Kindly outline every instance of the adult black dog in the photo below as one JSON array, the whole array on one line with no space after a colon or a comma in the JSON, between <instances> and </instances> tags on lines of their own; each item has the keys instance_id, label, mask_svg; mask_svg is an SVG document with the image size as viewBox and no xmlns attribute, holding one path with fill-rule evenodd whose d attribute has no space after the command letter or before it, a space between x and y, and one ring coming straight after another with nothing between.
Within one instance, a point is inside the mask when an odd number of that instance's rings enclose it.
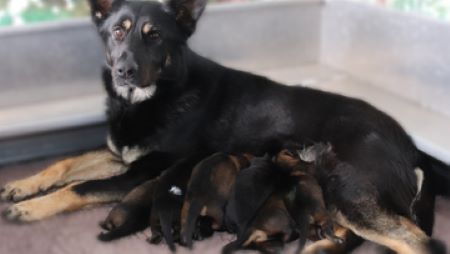
<instances>
[{"instance_id":1,"label":"adult black dog","mask_svg":"<svg viewBox=\"0 0 450 254\"><path fill-rule=\"evenodd\" d=\"M67 159L30 178L7 184L1 194L2 198L17 201L43 190L81 180L111 178L70 185L51 194L15 204L5 212L7 218L25 221L37 220L62 211L71 210L90 204L118 200L133 187L157 175L174 162L198 150L259 154L276 151L286 143L330 142L340 159L356 169L351 175L337 175L332 181L340 177L360 179L370 182L367 188L344 188L336 193L336 217L339 223L361 237L380 243L402 253L429 253L430 239L425 233L430 234L433 222L433 207L436 194L445 194L448 178L439 177L436 172L448 175L449 167L420 152L397 122L363 101L307 88L284 86L259 76L226 68L194 53L187 46L186 41L193 32L206 4L206 0L170 0L166 3L145 1L103 0L90 0L92 16L106 49L107 68L103 71L108 98L109 147L112 153L102 151ZM391 228L374 227L366 214L373 209L358 205L368 198L385 213L396 216L381 216ZM413 223L416 218L421 230Z\"/></svg>"}]
</instances>

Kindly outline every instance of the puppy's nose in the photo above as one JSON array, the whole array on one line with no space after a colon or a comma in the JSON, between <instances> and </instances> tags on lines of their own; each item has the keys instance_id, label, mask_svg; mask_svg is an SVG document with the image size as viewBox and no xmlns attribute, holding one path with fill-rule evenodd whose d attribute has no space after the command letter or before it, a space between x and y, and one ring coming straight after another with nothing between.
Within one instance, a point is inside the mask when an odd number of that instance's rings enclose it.
<instances>
[{"instance_id":1,"label":"puppy's nose","mask_svg":"<svg viewBox=\"0 0 450 254\"><path fill-rule=\"evenodd\" d=\"M133 66L132 64L118 64L116 68L116 75L122 78L127 79L133 78L136 72L136 70Z\"/></svg>"}]
</instances>

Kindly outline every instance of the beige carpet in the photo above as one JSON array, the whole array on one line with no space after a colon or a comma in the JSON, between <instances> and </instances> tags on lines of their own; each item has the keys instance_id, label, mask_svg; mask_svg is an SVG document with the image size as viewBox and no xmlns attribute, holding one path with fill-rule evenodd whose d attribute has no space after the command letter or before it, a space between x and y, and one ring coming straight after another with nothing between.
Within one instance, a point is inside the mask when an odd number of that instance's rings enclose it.
<instances>
[{"instance_id":1,"label":"beige carpet","mask_svg":"<svg viewBox=\"0 0 450 254\"><path fill-rule=\"evenodd\" d=\"M148 244L145 240L149 230L111 243L104 243L97 241L96 236L101 230L97 225L106 215L111 206L97 207L58 216L42 221L29 224L13 224L0 219L0 254L101 254L105 253L115 254L134 253L132 254L149 253L163 254L171 252L163 245L156 246ZM45 160L0 168L0 186L11 180L18 179L33 174L55 160ZM437 213L434 237L445 241L448 249L450 250L450 201L441 199L437 203ZM191 252L178 246L177 253L196 253L205 254L220 253L221 247L234 238L231 234L220 233L207 240L195 243L195 247ZM354 253L363 254L377 253L377 248L374 244L366 243ZM295 248L295 244L291 244L286 248L286 253L292 253ZM0 209L3 210L9 205L1 202Z\"/></svg>"}]
</instances>

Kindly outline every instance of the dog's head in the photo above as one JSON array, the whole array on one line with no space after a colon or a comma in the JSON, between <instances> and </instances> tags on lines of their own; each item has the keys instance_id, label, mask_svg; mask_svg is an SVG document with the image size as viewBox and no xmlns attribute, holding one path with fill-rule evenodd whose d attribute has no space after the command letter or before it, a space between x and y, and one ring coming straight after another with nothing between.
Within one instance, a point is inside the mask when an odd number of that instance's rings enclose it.
<instances>
[{"instance_id":1,"label":"dog's head","mask_svg":"<svg viewBox=\"0 0 450 254\"><path fill-rule=\"evenodd\" d=\"M180 72L179 62L182 62L182 49L190 35L194 32L196 24L204 9L207 0L168 0L164 3L157 1L94 0L89 0L92 18L97 27L105 46L107 63L111 71L113 90L121 97L133 103L140 102L151 98L160 89L159 84L163 81L174 79L174 73Z\"/></svg>"}]
</instances>

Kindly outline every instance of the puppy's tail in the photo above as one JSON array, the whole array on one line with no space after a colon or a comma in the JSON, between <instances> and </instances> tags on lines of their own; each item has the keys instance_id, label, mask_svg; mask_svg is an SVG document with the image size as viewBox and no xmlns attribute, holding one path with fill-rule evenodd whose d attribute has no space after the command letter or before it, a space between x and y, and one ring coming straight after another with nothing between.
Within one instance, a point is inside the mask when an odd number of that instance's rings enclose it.
<instances>
[{"instance_id":1,"label":"puppy's tail","mask_svg":"<svg viewBox=\"0 0 450 254\"><path fill-rule=\"evenodd\" d=\"M450 198L450 166L439 160L421 151L421 161L420 166L425 172L425 177L430 177L432 185L434 189L435 194L443 196Z\"/></svg>"},{"instance_id":2,"label":"puppy's tail","mask_svg":"<svg viewBox=\"0 0 450 254\"><path fill-rule=\"evenodd\" d=\"M182 243L186 245L187 247L191 248L193 243L192 244L193 235L196 225L197 219L200 214L202 208L204 204L200 200L194 199L189 203L188 214L186 220L182 226L181 235L181 239Z\"/></svg>"},{"instance_id":3,"label":"puppy's tail","mask_svg":"<svg viewBox=\"0 0 450 254\"><path fill-rule=\"evenodd\" d=\"M172 227L174 219L174 215L172 211L167 209L165 213L161 213L161 210L159 216L161 227L162 232L165 240L169 248L174 253L176 249L175 245L172 231Z\"/></svg>"}]
</instances>

